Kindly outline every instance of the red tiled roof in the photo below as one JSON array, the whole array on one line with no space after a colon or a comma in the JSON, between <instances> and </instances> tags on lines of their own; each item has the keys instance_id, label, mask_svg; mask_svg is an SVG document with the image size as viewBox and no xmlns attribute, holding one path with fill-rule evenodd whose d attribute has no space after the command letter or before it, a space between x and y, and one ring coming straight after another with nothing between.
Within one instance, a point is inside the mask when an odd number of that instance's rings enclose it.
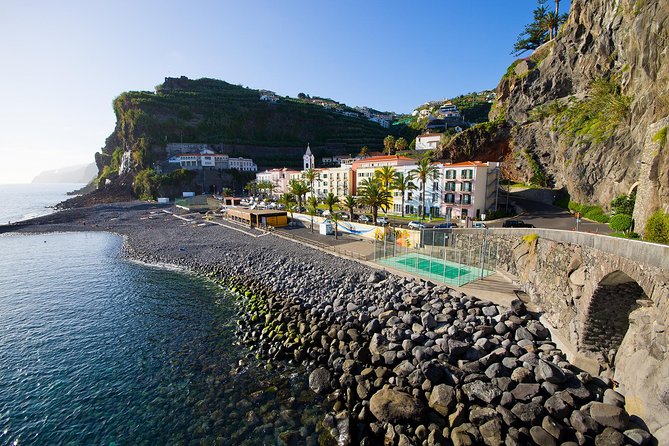
<instances>
[{"instance_id":1,"label":"red tiled roof","mask_svg":"<svg viewBox=\"0 0 669 446\"><path fill-rule=\"evenodd\" d=\"M483 166L487 166L489 162L477 161L464 161L466 162L454 163L443 163L444 166L449 167L466 167Z\"/></svg>"}]
</instances>

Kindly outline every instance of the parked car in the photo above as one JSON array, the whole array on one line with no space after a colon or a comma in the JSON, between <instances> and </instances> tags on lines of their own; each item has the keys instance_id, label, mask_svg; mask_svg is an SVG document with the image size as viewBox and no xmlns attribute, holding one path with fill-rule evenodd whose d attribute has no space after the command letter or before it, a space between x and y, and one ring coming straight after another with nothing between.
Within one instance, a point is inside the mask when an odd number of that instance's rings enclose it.
<instances>
[{"instance_id":1,"label":"parked car","mask_svg":"<svg viewBox=\"0 0 669 446\"><path fill-rule=\"evenodd\" d=\"M369 216L365 215L361 215L358 217L358 221L362 223L369 223L371 222L371 218Z\"/></svg>"},{"instance_id":2,"label":"parked car","mask_svg":"<svg viewBox=\"0 0 669 446\"><path fill-rule=\"evenodd\" d=\"M458 226L456 223L452 222L444 222L446 223L442 223L435 226L435 228L442 229L446 229L457 228Z\"/></svg>"},{"instance_id":3,"label":"parked car","mask_svg":"<svg viewBox=\"0 0 669 446\"><path fill-rule=\"evenodd\" d=\"M384 216L380 216L376 218L376 223L382 225L388 225L390 222L388 218Z\"/></svg>"},{"instance_id":4,"label":"parked car","mask_svg":"<svg viewBox=\"0 0 669 446\"><path fill-rule=\"evenodd\" d=\"M485 229L487 228L487 225L483 222L476 221L472 223L472 228Z\"/></svg>"},{"instance_id":5,"label":"parked car","mask_svg":"<svg viewBox=\"0 0 669 446\"><path fill-rule=\"evenodd\" d=\"M338 214L340 219L343 220L349 220L350 218L349 214L345 212L339 212Z\"/></svg>"},{"instance_id":6,"label":"parked car","mask_svg":"<svg viewBox=\"0 0 669 446\"><path fill-rule=\"evenodd\" d=\"M423 223L416 221L410 221L408 224L408 228L411 229L416 229L416 230L425 228L425 226Z\"/></svg>"},{"instance_id":7,"label":"parked car","mask_svg":"<svg viewBox=\"0 0 669 446\"><path fill-rule=\"evenodd\" d=\"M505 228L532 228L536 227L532 224L526 223L524 221L520 220L506 220L503 224L504 229Z\"/></svg>"}]
</instances>

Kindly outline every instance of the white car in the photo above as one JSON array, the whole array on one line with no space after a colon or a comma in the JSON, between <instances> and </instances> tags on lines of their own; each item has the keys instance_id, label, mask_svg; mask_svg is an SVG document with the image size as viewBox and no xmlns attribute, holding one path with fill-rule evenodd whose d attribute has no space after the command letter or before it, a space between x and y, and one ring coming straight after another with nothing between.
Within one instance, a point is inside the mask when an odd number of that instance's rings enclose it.
<instances>
[{"instance_id":1,"label":"white car","mask_svg":"<svg viewBox=\"0 0 669 446\"><path fill-rule=\"evenodd\" d=\"M487 227L487 225L483 222L473 222L472 224L472 228L486 229Z\"/></svg>"},{"instance_id":2,"label":"white car","mask_svg":"<svg viewBox=\"0 0 669 446\"><path fill-rule=\"evenodd\" d=\"M387 217L381 216L376 218L376 223L382 225L387 225L389 224L389 220Z\"/></svg>"},{"instance_id":3,"label":"white car","mask_svg":"<svg viewBox=\"0 0 669 446\"><path fill-rule=\"evenodd\" d=\"M371 222L371 218L369 216L365 215L361 215L358 217L358 221L362 223L369 223Z\"/></svg>"},{"instance_id":4,"label":"white car","mask_svg":"<svg viewBox=\"0 0 669 446\"><path fill-rule=\"evenodd\" d=\"M416 229L416 230L425 228L425 226L423 223L416 221L410 221L408 224L408 228L411 229Z\"/></svg>"}]
</instances>

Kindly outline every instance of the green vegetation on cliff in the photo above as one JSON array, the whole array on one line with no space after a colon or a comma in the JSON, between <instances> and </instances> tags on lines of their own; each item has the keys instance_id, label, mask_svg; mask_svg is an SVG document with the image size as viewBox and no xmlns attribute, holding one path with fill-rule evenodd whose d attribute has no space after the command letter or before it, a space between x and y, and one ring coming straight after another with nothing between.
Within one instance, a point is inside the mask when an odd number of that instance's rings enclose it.
<instances>
[{"instance_id":1,"label":"green vegetation on cliff","mask_svg":"<svg viewBox=\"0 0 669 446\"><path fill-rule=\"evenodd\" d=\"M363 145L372 145L376 148L388 131L381 126L364 118L349 117L323 107L292 98L279 98L278 102L260 100L260 91L212 79L191 80L183 77L179 79L168 79L156 88L156 92L138 91L121 93L114 101L114 109L117 119L116 130L107 140L102 152L97 159L99 166L110 166L111 171L118 170L118 159L113 167L112 155L119 149L132 151L132 160L136 170L151 166L156 160L164 158L165 154L162 148L169 142L191 142L217 144L233 144L276 147L301 146L309 142L314 146L331 145L343 151L357 151Z\"/></svg>"}]
</instances>

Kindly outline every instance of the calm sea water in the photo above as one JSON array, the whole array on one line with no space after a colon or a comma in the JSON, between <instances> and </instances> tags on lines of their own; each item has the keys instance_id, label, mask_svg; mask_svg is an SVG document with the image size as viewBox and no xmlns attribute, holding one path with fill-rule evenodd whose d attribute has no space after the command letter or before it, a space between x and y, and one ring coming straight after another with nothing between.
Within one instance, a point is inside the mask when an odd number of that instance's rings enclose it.
<instances>
[{"instance_id":1,"label":"calm sea water","mask_svg":"<svg viewBox=\"0 0 669 446\"><path fill-rule=\"evenodd\" d=\"M85 184L71 183L58 183L56 184L0 184L0 224L5 224L9 222L13 222L48 214L54 212L51 207L71 197L67 196L67 192L79 189Z\"/></svg>"},{"instance_id":2,"label":"calm sea water","mask_svg":"<svg viewBox=\"0 0 669 446\"><path fill-rule=\"evenodd\" d=\"M165 444L275 444L280 436L298 438L300 444L315 441L314 425L320 415L306 386L304 376L297 376L293 369L280 373L266 370L242 347L235 344L235 308L229 295L218 287L190 275L129 262L118 257L122 239L107 233L65 233L44 235L0 235L0 349L0 444L88 445ZM238 367L239 361L249 360L248 366Z\"/></svg>"}]
</instances>

